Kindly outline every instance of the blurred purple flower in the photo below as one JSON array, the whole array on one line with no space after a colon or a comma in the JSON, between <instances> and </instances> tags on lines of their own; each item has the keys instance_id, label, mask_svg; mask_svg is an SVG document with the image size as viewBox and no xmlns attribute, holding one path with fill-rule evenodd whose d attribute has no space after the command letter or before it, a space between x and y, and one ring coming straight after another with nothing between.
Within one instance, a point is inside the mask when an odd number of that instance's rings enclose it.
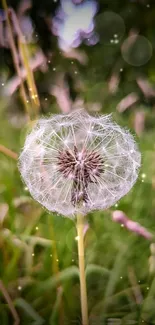
<instances>
[{"instance_id":1,"label":"blurred purple flower","mask_svg":"<svg viewBox=\"0 0 155 325\"><path fill-rule=\"evenodd\" d=\"M65 51L70 50L68 49L77 47L81 44L83 40L87 40L86 41L88 45L93 45L98 42L98 38L94 31L94 17L97 11L98 4L95 0L90 1L87 0L83 1L61 0L61 4L57 11L56 15L53 19L52 24L52 30L54 34L58 36L59 42L59 47Z\"/></svg>"},{"instance_id":2,"label":"blurred purple flower","mask_svg":"<svg viewBox=\"0 0 155 325\"><path fill-rule=\"evenodd\" d=\"M153 236L146 228L142 226L138 223L129 219L124 212L119 210L115 210L112 215L112 218L114 222L118 222L119 223L126 228L131 231L141 236L142 236L147 239L150 240L154 237Z\"/></svg>"},{"instance_id":3,"label":"blurred purple flower","mask_svg":"<svg viewBox=\"0 0 155 325\"><path fill-rule=\"evenodd\" d=\"M22 15L19 19L19 22L21 30L25 38L26 42L28 42L28 43L32 41L33 37L34 30L32 22L29 16L25 15L23 17Z\"/></svg>"},{"instance_id":4,"label":"blurred purple flower","mask_svg":"<svg viewBox=\"0 0 155 325\"><path fill-rule=\"evenodd\" d=\"M4 10L2 9L0 9L0 21L5 21L6 19L6 14Z\"/></svg>"}]
</instances>

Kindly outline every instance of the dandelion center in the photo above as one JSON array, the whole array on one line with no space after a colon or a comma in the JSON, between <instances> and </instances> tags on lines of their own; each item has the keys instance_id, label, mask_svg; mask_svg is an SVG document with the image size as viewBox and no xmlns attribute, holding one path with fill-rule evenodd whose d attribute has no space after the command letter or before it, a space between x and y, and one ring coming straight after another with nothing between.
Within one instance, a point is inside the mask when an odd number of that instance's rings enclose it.
<instances>
[{"instance_id":1,"label":"dandelion center","mask_svg":"<svg viewBox=\"0 0 155 325\"><path fill-rule=\"evenodd\" d=\"M104 163L103 159L98 152L93 151L89 151L83 148L80 152L75 145L73 151L66 150L62 152L59 152L58 158L58 162L59 170L65 178L69 178L73 180L71 195L71 202L75 205L83 201L83 202L88 203L89 199L87 192L87 188L89 183L96 183L98 178L100 174L104 172Z\"/></svg>"}]
</instances>

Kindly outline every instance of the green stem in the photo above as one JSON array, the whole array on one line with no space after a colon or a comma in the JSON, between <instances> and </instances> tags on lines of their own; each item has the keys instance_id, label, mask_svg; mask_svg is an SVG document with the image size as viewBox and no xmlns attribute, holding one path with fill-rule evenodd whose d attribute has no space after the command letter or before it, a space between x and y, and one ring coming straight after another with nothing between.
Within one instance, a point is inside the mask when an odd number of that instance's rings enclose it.
<instances>
[{"instance_id":1,"label":"green stem","mask_svg":"<svg viewBox=\"0 0 155 325\"><path fill-rule=\"evenodd\" d=\"M82 322L82 325L88 325L89 321L88 320L88 314L87 295L86 281L85 274L85 268L84 249L84 217L79 214L77 216L77 230L78 238L77 236L78 246L78 254L79 262L80 280L80 284L81 302Z\"/></svg>"}]
</instances>

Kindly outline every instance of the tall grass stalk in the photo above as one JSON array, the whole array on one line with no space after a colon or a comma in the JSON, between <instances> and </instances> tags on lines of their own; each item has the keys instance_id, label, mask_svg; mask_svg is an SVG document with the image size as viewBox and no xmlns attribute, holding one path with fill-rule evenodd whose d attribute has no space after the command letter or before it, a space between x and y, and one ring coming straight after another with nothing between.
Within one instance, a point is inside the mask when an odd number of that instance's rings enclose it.
<instances>
[{"instance_id":1,"label":"tall grass stalk","mask_svg":"<svg viewBox=\"0 0 155 325\"><path fill-rule=\"evenodd\" d=\"M23 66L26 72L26 82L27 84L30 101L31 106L32 108L30 113L31 113L30 119L36 119L38 115L40 106L40 103L36 85L35 82L33 71L30 66L30 61L29 48L27 44L26 43L25 38L21 30L17 16L13 9L10 9L11 16L14 27L18 36L18 50L20 55L20 59Z\"/></svg>"},{"instance_id":2,"label":"tall grass stalk","mask_svg":"<svg viewBox=\"0 0 155 325\"><path fill-rule=\"evenodd\" d=\"M9 41L10 47L12 54L12 56L14 64L17 74L21 81L20 88L20 94L26 111L29 117L29 115L30 115L28 102L26 92L26 90L22 79L20 66L19 63L19 58L18 53L15 42L12 30L12 25L9 14L9 11L6 0L2 0L2 4L4 9L6 13L6 19L8 30Z\"/></svg>"},{"instance_id":3,"label":"tall grass stalk","mask_svg":"<svg viewBox=\"0 0 155 325\"><path fill-rule=\"evenodd\" d=\"M23 66L26 72L27 78L26 76L26 80L28 88L29 95L32 106L34 109L34 110L33 114L35 118L38 114L39 109L40 107L40 103L34 76L33 71L30 66L30 59L29 48L27 44L26 43L25 38L20 27L18 19L13 9L10 10L11 13L12 21L16 31L16 33L18 36L18 49L20 54L20 58Z\"/></svg>"}]
</instances>

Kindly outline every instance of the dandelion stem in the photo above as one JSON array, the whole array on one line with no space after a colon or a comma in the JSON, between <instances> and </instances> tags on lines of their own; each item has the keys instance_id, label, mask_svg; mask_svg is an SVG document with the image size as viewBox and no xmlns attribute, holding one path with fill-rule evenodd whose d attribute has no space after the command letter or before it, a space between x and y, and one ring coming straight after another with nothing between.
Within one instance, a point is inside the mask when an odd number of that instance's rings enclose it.
<instances>
[{"instance_id":1,"label":"dandelion stem","mask_svg":"<svg viewBox=\"0 0 155 325\"><path fill-rule=\"evenodd\" d=\"M81 301L82 321L82 325L88 325L88 314L87 295L86 281L85 274L85 269L84 250L84 217L79 214L77 216L77 230L78 238L77 236L78 242L78 251L79 263L80 279L80 283Z\"/></svg>"}]
</instances>

